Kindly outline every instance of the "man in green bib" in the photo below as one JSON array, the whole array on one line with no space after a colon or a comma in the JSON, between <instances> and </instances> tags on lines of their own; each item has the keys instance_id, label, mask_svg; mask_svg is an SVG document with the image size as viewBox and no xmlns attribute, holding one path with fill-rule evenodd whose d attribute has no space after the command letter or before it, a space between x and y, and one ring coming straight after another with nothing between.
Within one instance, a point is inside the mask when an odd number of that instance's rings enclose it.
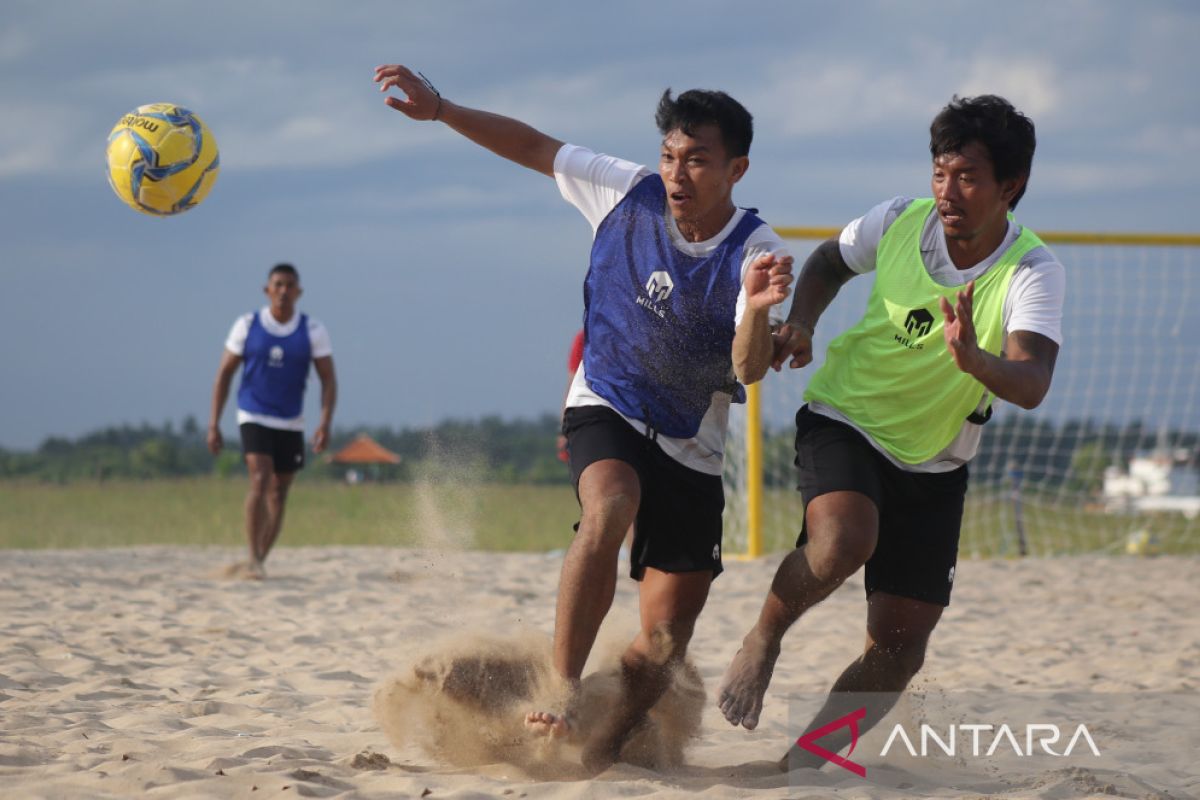
<instances>
[{"instance_id":1,"label":"man in green bib","mask_svg":"<svg viewBox=\"0 0 1200 800\"><path fill-rule=\"evenodd\" d=\"M729 668L719 691L719 706L730 724L757 727L763 700L785 632L802 615L865 564L867 635L864 653L843 671L808 731L833 723L864 704L859 693L877 693L864 718L822 737L820 747L834 753L883 716L922 666L929 637L950 599L967 481L967 463L975 454L995 397L1031 410L1040 404L1049 389L1059 347L1065 282L1063 267L1035 234L1017 223L1012 215L1029 179L1035 145L1034 124L1001 97L954 98L931 124L932 199L892 198L848 225L837 239L818 245L799 275L787 324L775 334L774 368L801 368L811 362L813 329L840 287L855 275L875 271L875 282L862 320L831 342L823 365L812 377L797 415L796 464L806 511L798 547L781 562L759 616ZM784 763L793 767L823 765L824 759L795 746Z\"/></svg>"}]
</instances>

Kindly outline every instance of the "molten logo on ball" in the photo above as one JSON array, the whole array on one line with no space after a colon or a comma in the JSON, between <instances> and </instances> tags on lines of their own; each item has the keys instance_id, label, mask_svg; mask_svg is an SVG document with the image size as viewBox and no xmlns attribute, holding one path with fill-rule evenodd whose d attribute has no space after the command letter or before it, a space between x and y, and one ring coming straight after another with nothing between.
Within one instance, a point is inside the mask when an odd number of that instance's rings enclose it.
<instances>
[{"instance_id":1,"label":"molten logo on ball","mask_svg":"<svg viewBox=\"0 0 1200 800\"><path fill-rule=\"evenodd\" d=\"M174 215L196 206L207 196L218 174L219 160L215 138L198 116L185 108L167 103L143 105L121 118L110 133L107 150L108 179L114 191L122 201L140 212L157 216Z\"/></svg>"}]
</instances>

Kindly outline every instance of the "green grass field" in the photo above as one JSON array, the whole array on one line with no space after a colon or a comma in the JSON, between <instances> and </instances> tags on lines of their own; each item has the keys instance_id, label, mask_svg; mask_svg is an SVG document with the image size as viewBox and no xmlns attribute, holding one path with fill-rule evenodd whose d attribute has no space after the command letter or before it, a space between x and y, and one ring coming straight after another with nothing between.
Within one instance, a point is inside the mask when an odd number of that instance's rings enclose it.
<instances>
[{"instance_id":1,"label":"green grass field","mask_svg":"<svg viewBox=\"0 0 1200 800\"><path fill-rule=\"evenodd\" d=\"M435 546L449 542L459 546L498 551L537 551L566 547L579 511L570 486L418 484L346 484L300 477L291 491L280 545L358 545ZM185 480L82 482L59 485L17 482L0 483L0 548L62 548L131 546L148 544L243 545L242 511L246 488L245 479L202 478Z\"/></svg>"},{"instance_id":2,"label":"green grass field","mask_svg":"<svg viewBox=\"0 0 1200 800\"><path fill-rule=\"evenodd\" d=\"M467 484L443 480L420 484L397 483L353 485L301 477L292 490L280 546L323 545L448 546L497 551L543 551L567 547L579 509L570 486ZM26 482L0 482L0 549L31 548L123 547L148 544L242 546L242 507L246 489L245 478L204 478L183 480L82 482L61 485ZM1188 520L1178 514L1132 517L1038 504L1032 500L1025 505L1024 520L1030 554L1123 553L1127 537L1137 529L1153 533L1158 553L1200 553L1200 520ZM1016 555L1012 507L1006 499L968 497L960 553L965 557L1008 557ZM777 552L793 546L803 507L795 492L769 491L766 496L764 551ZM726 553L734 553L744 548L735 524L727 524Z\"/></svg>"},{"instance_id":3,"label":"green grass field","mask_svg":"<svg viewBox=\"0 0 1200 800\"><path fill-rule=\"evenodd\" d=\"M1200 553L1200 519L1188 519L1177 513L1147 514L1135 516L1105 513L1101 510L1049 502L1030 494L1025 498L1022 514L1029 555L1042 556L1088 553L1124 554L1127 539L1137 530L1153 535L1155 552L1166 554ZM961 556L979 558L1018 556L1015 513L1007 495L968 493L959 548ZM767 490L764 499L764 550L771 552L790 547L798 536L803 505L797 493L784 490ZM733 552L736 534L727 533L726 552Z\"/></svg>"}]
</instances>

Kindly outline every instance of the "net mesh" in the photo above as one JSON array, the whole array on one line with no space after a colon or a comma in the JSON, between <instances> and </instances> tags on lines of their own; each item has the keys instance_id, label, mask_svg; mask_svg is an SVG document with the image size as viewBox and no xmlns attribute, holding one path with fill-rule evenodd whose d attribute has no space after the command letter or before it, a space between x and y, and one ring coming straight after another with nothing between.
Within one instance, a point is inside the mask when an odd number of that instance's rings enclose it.
<instances>
[{"instance_id":1,"label":"net mesh","mask_svg":"<svg viewBox=\"0 0 1200 800\"><path fill-rule=\"evenodd\" d=\"M991 421L985 425L979 454L973 461L960 552L975 557L1103 552L1137 554L1200 552L1200 316L1195 293L1200 283L1200 241L1170 246L1120 243L1120 235L1107 235L1117 243L1083 244L1057 242L1053 233L1043 236L1065 267L1068 280L1061 348L1050 393L1039 408L1029 411L998 401ZM864 309L873 278L864 275L848 282L822 317L814 339L814 363L804 369L770 373L761 385L763 484L762 541L765 552L793 547L804 511L793 479L793 420L809 378L819 365L831 339L855 323ZM745 408L738 406L732 415L727 453L726 552L747 552L748 476L745 466ZM798 268L817 240L790 241Z\"/></svg>"}]
</instances>

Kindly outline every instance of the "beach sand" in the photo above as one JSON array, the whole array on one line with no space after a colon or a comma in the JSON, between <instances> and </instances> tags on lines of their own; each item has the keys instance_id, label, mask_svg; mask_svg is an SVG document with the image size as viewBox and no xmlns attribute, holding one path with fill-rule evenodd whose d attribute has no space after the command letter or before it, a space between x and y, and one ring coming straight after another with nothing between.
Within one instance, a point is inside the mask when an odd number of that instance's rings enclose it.
<instances>
[{"instance_id":1,"label":"beach sand","mask_svg":"<svg viewBox=\"0 0 1200 800\"><path fill-rule=\"evenodd\" d=\"M1194 753L1200 742L1200 558L1098 557L960 562L954 596L914 686L922 703L902 703L896 714L909 721L938 704L962 723L975 712L997 720L1026 693L1055 699L1065 723L1087 722L1104 755L1094 760L1042 761L1018 770L963 758L895 763L877 758L888 720L862 741L853 757L869 769L865 779L835 765L783 775L768 768L802 732L808 710L862 646L864 613L861 577L853 578L789 634L756 732L733 729L711 702L723 672L759 607L779 557L726 564L698 626L691 651L707 703L685 685L681 705L695 704L699 728L680 765L618 765L591 780L529 763L480 763L496 755L454 758L457 741L465 754L485 732L464 722L425 712L383 698L377 719L375 694L414 680L414 666L488 642L536 664L551 630L560 555L365 548L279 548L271 557L265 582L217 578L239 554L229 549L173 548L0 552L0 795L6 798L245 797L623 797L699 795L710 798L1103 797L1182 798L1200 794ZM635 583L624 578L589 669L602 673L636 626ZM439 756L428 740L439 724L451 754ZM1153 728L1165 751L1149 748L1134 731ZM504 702L488 708L508 718ZM569 763L569 749L551 755Z\"/></svg>"}]
</instances>

